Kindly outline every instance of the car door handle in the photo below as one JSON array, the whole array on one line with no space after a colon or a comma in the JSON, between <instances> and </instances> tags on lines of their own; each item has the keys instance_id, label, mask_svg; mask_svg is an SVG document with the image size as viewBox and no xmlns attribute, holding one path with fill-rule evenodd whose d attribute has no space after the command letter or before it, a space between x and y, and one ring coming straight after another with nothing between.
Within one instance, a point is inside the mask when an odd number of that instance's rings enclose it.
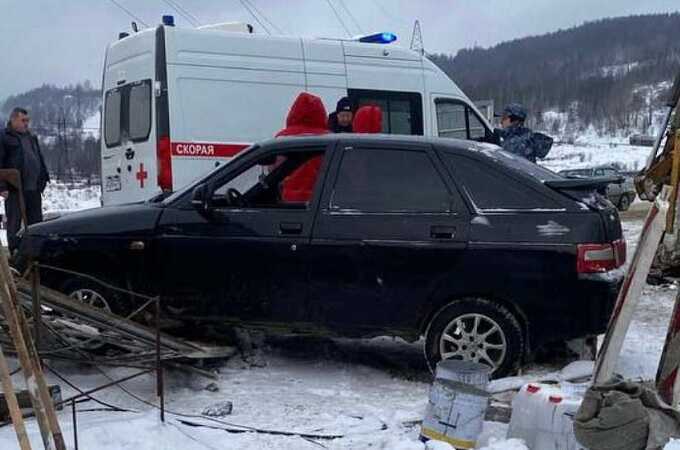
<instances>
[{"instance_id":1,"label":"car door handle","mask_svg":"<svg viewBox=\"0 0 680 450\"><path fill-rule=\"evenodd\" d=\"M303 230L303 224L301 223L282 222L279 227L280 233L283 234L290 235L301 234Z\"/></svg>"},{"instance_id":2,"label":"car door handle","mask_svg":"<svg viewBox=\"0 0 680 450\"><path fill-rule=\"evenodd\" d=\"M446 226L431 226L431 239L453 239L456 234L456 227Z\"/></svg>"},{"instance_id":3,"label":"car door handle","mask_svg":"<svg viewBox=\"0 0 680 450\"><path fill-rule=\"evenodd\" d=\"M131 160L133 159L135 155L135 151L131 148L128 148L125 152L125 156L127 160Z\"/></svg>"}]
</instances>

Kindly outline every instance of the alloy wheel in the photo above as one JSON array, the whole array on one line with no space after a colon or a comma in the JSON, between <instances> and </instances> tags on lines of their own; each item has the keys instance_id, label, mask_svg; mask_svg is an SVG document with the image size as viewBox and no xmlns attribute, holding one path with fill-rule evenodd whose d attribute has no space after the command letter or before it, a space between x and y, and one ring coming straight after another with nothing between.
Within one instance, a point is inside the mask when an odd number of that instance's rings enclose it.
<instances>
[{"instance_id":1,"label":"alloy wheel","mask_svg":"<svg viewBox=\"0 0 680 450\"><path fill-rule=\"evenodd\" d=\"M447 325L441 335L439 344L441 359L454 358L483 364L497 369L504 360L507 350L507 340L502 328L492 319L485 315L473 313L456 317Z\"/></svg>"}]
</instances>

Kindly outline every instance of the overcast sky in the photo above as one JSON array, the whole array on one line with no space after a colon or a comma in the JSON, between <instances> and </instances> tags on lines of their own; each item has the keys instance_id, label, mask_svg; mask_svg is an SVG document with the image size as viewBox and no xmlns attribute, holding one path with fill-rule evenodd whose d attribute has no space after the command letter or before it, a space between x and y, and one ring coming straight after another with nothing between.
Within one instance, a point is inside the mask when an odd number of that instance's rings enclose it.
<instances>
[{"instance_id":1,"label":"overcast sky","mask_svg":"<svg viewBox=\"0 0 680 450\"><path fill-rule=\"evenodd\" d=\"M402 45L409 46L414 19L420 19L426 51L455 53L459 49L475 45L488 46L510 39L549 32L605 17L680 10L680 0L366 0L249 0L286 34L310 36L345 37L346 33L329 4L333 5L352 34L373 31L395 31ZM101 79L101 68L106 45L117 38L118 31L129 30L131 18L113 3L118 3L152 26L158 23L163 13L175 14L178 26L190 26L186 20L163 0L0 0L0 98L47 83L62 85L88 79L98 86ZM244 8L240 0L168 0L178 3L205 24L229 21L245 21L256 26L256 32L264 32ZM353 18L348 14L343 5L349 9Z\"/></svg>"}]
</instances>

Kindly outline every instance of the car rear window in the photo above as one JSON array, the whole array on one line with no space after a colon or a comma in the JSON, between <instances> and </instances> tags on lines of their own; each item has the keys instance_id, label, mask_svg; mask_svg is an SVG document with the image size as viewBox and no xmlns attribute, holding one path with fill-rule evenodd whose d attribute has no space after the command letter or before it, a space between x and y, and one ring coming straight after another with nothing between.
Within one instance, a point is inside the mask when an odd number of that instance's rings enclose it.
<instances>
[{"instance_id":1,"label":"car rear window","mask_svg":"<svg viewBox=\"0 0 680 450\"><path fill-rule=\"evenodd\" d=\"M459 155L447 155L448 162L456 180L462 187L477 209L487 211L526 210L549 210L561 208L553 199L530 186L530 179L525 183L513 177L491 164L471 158ZM563 178L554 175L558 180ZM524 165L518 164L523 169Z\"/></svg>"}]
</instances>

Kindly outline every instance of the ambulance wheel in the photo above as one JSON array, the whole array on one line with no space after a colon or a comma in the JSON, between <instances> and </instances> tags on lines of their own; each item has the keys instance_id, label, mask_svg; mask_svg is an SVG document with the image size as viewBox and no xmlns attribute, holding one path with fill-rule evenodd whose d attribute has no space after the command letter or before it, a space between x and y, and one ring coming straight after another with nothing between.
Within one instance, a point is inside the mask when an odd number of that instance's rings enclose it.
<instances>
[{"instance_id":1,"label":"ambulance wheel","mask_svg":"<svg viewBox=\"0 0 680 450\"><path fill-rule=\"evenodd\" d=\"M495 302L480 298L466 298L451 302L435 313L428 326L425 335L425 356L430 370L434 373L437 363L443 359L455 359L480 363L493 368L492 377L497 378L513 374L518 368L524 353L524 334L518 318L506 307Z\"/></svg>"}]
</instances>

